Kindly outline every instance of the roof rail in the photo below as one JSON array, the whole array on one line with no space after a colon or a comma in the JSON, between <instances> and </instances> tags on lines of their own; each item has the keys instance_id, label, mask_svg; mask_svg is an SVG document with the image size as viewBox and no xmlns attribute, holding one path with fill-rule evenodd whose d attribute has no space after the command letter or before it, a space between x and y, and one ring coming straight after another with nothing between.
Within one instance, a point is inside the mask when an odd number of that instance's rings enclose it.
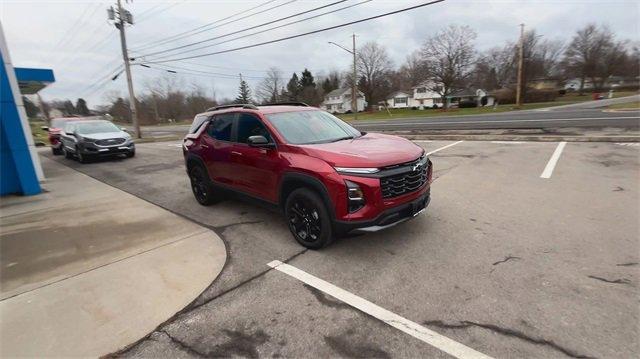
<instances>
[{"instance_id":1,"label":"roof rail","mask_svg":"<svg viewBox=\"0 0 640 359\"><path fill-rule=\"evenodd\" d=\"M256 105L250 104L231 104L227 105L223 105L212 107L207 109L206 112L213 111L230 108L236 108L253 109L257 109Z\"/></svg>"},{"instance_id":2,"label":"roof rail","mask_svg":"<svg viewBox=\"0 0 640 359\"><path fill-rule=\"evenodd\" d=\"M299 102L294 101L290 102L286 102L268 103L261 106L293 106L310 107L309 105L303 102Z\"/></svg>"}]
</instances>

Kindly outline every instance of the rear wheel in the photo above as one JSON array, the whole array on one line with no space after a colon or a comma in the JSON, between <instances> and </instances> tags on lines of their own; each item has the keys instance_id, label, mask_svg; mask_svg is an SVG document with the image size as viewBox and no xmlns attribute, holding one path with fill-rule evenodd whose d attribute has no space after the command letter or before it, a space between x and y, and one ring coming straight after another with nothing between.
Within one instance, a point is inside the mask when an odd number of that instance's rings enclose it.
<instances>
[{"instance_id":1,"label":"rear wheel","mask_svg":"<svg viewBox=\"0 0 640 359\"><path fill-rule=\"evenodd\" d=\"M333 241L332 232L331 220L326 207L322 199L314 192L306 188L295 189L288 197L285 206L285 214L288 221L289 228L295 239L302 245L311 249L319 249L325 247Z\"/></svg>"},{"instance_id":2,"label":"rear wheel","mask_svg":"<svg viewBox=\"0 0 640 359\"><path fill-rule=\"evenodd\" d=\"M65 158L70 159L74 158L73 157L73 154L69 152L67 148L63 146L62 151L63 149L63 153L65 157Z\"/></svg>"},{"instance_id":3,"label":"rear wheel","mask_svg":"<svg viewBox=\"0 0 640 359\"><path fill-rule=\"evenodd\" d=\"M212 185L207 173L202 166L196 165L190 170L189 175L193 194L197 201L202 205L207 206L213 204L221 199L221 193Z\"/></svg>"},{"instance_id":4,"label":"rear wheel","mask_svg":"<svg viewBox=\"0 0 640 359\"><path fill-rule=\"evenodd\" d=\"M84 154L76 147L76 155L79 162L85 164L83 163L87 163L89 160L89 156Z\"/></svg>"}]
</instances>

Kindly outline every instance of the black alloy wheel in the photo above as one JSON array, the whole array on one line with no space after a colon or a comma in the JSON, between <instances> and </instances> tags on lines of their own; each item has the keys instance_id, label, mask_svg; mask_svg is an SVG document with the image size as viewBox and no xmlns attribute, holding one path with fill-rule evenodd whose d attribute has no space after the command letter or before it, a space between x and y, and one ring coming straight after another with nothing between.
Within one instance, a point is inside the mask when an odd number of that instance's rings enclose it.
<instances>
[{"instance_id":1,"label":"black alloy wheel","mask_svg":"<svg viewBox=\"0 0 640 359\"><path fill-rule=\"evenodd\" d=\"M206 206L212 204L215 200L214 189L210 182L206 173L201 166L194 166L190 171L189 175L191 184L192 191L197 201L202 205Z\"/></svg>"},{"instance_id":2,"label":"black alloy wheel","mask_svg":"<svg viewBox=\"0 0 640 359\"><path fill-rule=\"evenodd\" d=\"M323 201L317 194L310 190L305 188L301 188L293 191L287 200L285 210L288 223L291 232L296 240L302 245L311 249L317 249L327 246L332 240L331 225L329 216Z\"/></svg>"}]
</instances>

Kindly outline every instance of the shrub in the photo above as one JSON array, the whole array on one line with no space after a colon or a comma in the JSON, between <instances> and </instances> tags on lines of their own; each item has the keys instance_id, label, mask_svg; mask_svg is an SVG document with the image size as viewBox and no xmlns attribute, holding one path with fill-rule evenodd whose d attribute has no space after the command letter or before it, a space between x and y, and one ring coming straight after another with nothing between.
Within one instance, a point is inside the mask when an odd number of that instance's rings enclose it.
<instances>
[{"instance_id":1,"label":"shrub","mask_svg":"<svg viewBox=\"0 0 640 359\"><path fill-rule=\"evenodd\" d=\"M458 108L473 108L477 107L477 102L475 101L460 101L458 105Z\"/></svg>"}]
</instances>

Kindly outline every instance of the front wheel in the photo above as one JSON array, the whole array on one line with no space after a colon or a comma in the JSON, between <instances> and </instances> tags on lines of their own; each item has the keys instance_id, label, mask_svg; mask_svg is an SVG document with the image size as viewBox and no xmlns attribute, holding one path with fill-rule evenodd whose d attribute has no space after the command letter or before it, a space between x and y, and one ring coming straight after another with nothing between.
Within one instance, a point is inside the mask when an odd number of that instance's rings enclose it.
<instances>
[{"instance_id":1,"label":"front wheel","mask_svg":"<svg viewBox=\"0 0 640 359\"><path fill-rule=\"evenodd\" d=\"M131 150L133 151L129 151L126 155L127 158L131 158L135 156L135 150Z\"/></svg>"},{"instance_id":2,"label":"front wheel","mask_svg":"<svg viewBox=\"0 0 640 359\"><path fill-rule=\"evenodd\" d=\"M67 159L71 159L73 158L73 154L69 152L69 150L67 148L63 146L63 153L65 158Z\"/></svg>"},{"instance_id":3,"label":"front wheel","mask_svg":"<svg viewBox=\"0 0 640 359\"><path fill-rule=\"evenodd\" d=\"M61 155L63 153L62 146L58 148L54 147L50 147L52 148L52 154L55 155Z\"/></svg>"},{"instance_id":4,"label":"front wheel","mask_svg":"<svg viewBox=\"0 0 640 359\"><path fill-rule=\"evenodd\" d=\"M89 162L89 156L84 154L76 147L76 155L79 162L84 164Z\"/></svg>"},{"instance_id":5,"label":"front wheel","mask_svg":"<svg viewBox=\"0 0 640 359\"><path fill-rule=\"evenodd\" d=\"M311 249L319 249L328 245L333 241L331 220L324 202L318 194L306 188L301 188L294 191L288 196L285 206L285 214L288 221L289 228L295 239L302 245Z\"/></svg>"}]
</instances>

